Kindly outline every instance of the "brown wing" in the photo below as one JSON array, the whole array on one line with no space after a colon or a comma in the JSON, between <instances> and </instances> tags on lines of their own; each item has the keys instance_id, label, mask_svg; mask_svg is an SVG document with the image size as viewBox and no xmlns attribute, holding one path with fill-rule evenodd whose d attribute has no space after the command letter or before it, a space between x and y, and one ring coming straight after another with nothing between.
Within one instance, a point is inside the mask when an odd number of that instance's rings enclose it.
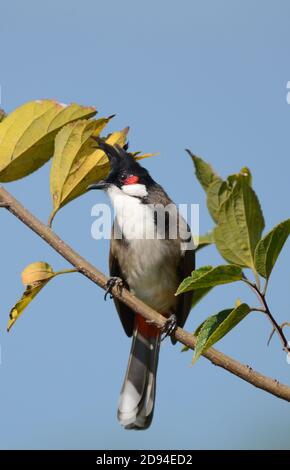
<instances>
[{"instance_id":1,"label":"brown wing","mask_svg":"<svg viewBox=\"0 0 290 470\"><path fill-rule=\"evenodd\" d=\"M193 296L193 291L187 292L178 296L178 301L176 313L177 319L177 326L183 327L185 323L191 309L192 302ZM186 277L188 277L195 268L195 250L186 250L180 261L179 270L180 282ZM176 342L175 338L171 338L173 344L177 343Z\"/></svg>"},{"instance_id":2,"label":"brown wing","mask_svg":"<svg viewBox=\"0 0 290 470\"><path fill-rule=\"evenodd\" d=\"M114 298L114 302L122 324L125 331L128 336L132 336L134 327L135 313L127 306L123 303L118 300L119 299ZM113 253L112 246L118 243L122 243L122 241L112 239L111 242L110 252L109 259L109 266L110 276L114 276L119 277L123 280L124 286L129 289L119 265L117 257Z\"/></svg>"}]
</instances>

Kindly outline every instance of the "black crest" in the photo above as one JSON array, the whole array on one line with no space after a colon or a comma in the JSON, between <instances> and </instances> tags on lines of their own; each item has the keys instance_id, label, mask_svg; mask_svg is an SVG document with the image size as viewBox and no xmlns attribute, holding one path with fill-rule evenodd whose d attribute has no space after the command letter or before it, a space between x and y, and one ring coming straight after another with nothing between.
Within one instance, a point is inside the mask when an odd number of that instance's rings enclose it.
<instances>
[{"instance_id":1,"label":"black crest","mask_svg":"<svg viewBox=\"0 0 290 470\"><path fill-rule=\"evenodd\" d=\"M138 177L138 183L143 184L147 187L155 183L151 177L148 171L137 162L131 153L127 151L128 149L128 143L123 148L117 144L113 146L105 142L99 138L95 138L99 148L105 152L108 157L110 165L110 172L106 180L107 184L108 183L114 184L120 187L123 183L129 176L133 175Z\"/></svg>"}]
</instances>

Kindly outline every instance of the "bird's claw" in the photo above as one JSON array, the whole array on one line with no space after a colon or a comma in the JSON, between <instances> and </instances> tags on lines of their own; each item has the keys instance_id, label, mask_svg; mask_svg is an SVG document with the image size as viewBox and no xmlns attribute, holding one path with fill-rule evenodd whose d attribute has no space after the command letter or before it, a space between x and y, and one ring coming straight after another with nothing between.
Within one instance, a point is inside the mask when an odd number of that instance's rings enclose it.
<instances>
[{"instance_id":1,"label":"bird's claw","mask_svg":"<svg viewBox=\"0 0 290 470\"><path fill-rule=\"evenodd\" d=\"M106 286L106 291L104 297L105 302L109 293L111 299L113 298L112 291L112 290L114 287L118 287L120 290L123 285L123 282L121 278L117 277L110 277L107 282L105 288Z\"/></svg>"},{"instance_id":2,"label":"bird's claw","mask_svg":"<svg viewBox=\"0 0 290 470\"><path fill-rule=\"evenodd\" d=\"M166 320L165 324L164 325L161 330L162 333L161 337L161 341L162 341L168 336L169 336L176 330L177 326L177 318L175 314L171 314Z\"/></svg>"}]
</instances>

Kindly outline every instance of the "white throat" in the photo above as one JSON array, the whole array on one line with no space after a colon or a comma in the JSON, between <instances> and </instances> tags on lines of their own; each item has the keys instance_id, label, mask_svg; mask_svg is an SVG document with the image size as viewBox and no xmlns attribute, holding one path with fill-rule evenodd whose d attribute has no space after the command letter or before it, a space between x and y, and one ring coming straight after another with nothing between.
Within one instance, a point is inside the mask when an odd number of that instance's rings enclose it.
<instances>
[{"instance_id":1,"label":"white throat","mask_svg":"<svg viewBox=\"0 0 290 470\"><path fill-rule=\"evenodd\" d=\"M137 184L135 185L129 185L125 187L126 189L135 187L128 192L123 190L124 186L120 189L116 186L112 186L108 188L107 192L112 202L119 228L127 240L154 238L155 225L154 224L154 219L152 211L148 205L142 203L139 198L148 195L144 185Z\"/></svg>"},{"instance_id":2,"label":"white throat","mask_svg":"<svg viewBox=\"0 0 290 470\"><path fill-rule=\"evenodd\" d=\"M121 189L124 193L130 196L140 197L144 197L148 195L145 185L136 183L138 184L134 184L124 185L121 187Z\"/></svg>"}]
</instances>

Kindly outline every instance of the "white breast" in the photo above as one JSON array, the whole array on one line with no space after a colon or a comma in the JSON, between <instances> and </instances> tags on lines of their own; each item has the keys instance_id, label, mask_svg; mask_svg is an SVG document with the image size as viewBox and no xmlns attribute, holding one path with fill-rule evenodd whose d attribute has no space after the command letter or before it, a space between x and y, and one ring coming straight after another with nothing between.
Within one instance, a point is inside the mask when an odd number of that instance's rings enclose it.
<instances>
[{"instance_id":1,"label":"white breast","mask_svg":"<svg viewBox=\"0 0 290 470\"><path fill-rule=\"evenodd\" d=\"M179 281L177 275L177 264L180 258L180 245L171 240L156 239L154 219L152 208L142 203L138 198L130 196L116 187L108 188L108 194L112 201L115 212L116 219L115 223L124 235L128 243L126 249L118 253L118 260L122 270L131 290L135 295L153 308L163 313L169 313L174 309L177 300L174 294L178 286Z\"/></svg>"},{"instance_id":2,"label":"white breast","mask_svg":"<svg viewBox=\"0 0 290 470\"><path fill-rule=\"evenodd\" d=\"M139 198L125 193L116 186L112 186L107 191L112 202L116 217L119 227L127 240L136 240L154 238L154 234L155 228L154 219L152 215L152 210L146 205L141 203ZM130 186L145 186L141 185L127 185ZM144 196L148 193L143 190ZM138 192L140 193L140 188L138 188Z\"/></svg>"}]
</instances>

